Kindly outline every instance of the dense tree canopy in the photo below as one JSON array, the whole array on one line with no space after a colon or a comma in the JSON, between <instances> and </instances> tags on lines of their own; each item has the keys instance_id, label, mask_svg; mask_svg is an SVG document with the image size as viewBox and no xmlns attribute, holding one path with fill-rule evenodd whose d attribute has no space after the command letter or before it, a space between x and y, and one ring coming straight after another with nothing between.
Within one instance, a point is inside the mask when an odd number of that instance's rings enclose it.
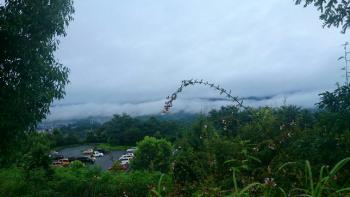
<instances>
[{"instance_id":1,"label":"dense tree canopy","mask_svg":"<svg viewBox=\"0 0 350 197\"><path fill-rule=\"evenodd\" d=\"M350 85L343 85L345 86L340 86L332 92L327 91L323 93L319 94L321 95L321 102L319 103L318 104L321 109L327 110L331 112L336 112L349 111L350 109Z\"/></svg>"},{"instance_id":2,"label":"dense tree canopy","mask_svg":"<svg viewBox=\"0 0 350 197\"><path fill-rule=\"evenodd\" d=\"M172 141L174 140L180 131L183 124L178 124L180 123L174 121L160 120L154 117L150 117L144 120L137 119L125 114L120 115L116 114L111 120L105 123L99 128L89 135L90 139L96 138L95 142L107 142L112 144L125 145L135 145L137 141L141 140L146 136L164 137L165 138Z\"/></svg>"},{"instance_id":3,"label":"dense tree canopy","mask_svg":"<svg viewBox=\"0 0 350 197\"><path fill-rule=\"evenodd\" d=\"M324 128L328 130L333 131L333 133L342 133L350 128L350 85L345 85L337 87L333 92L327 91L321 94L321 100L318 104L319 108L323 110L324 112L320 114L319 120Z\"/></svg>"},{"instance_id":4,"label":"dense tree canopy","mask_svg":"<svg viewBox=\"0 0 350 197\"><path fill-rule=\"evenodd\" d=\"M68 68L59 63L55 58L54 53L57 49L59 42L58 37L65 36L65 28L72 19L72 15L74 11L72 0L49 1L51 0L6 0L4 4L0 6L0 41L1 45L0 54L0 153L2 157L12 142L29 130L35 126L37 122L43 119L49 111L49 107L53 100L63 98L65 93L64 89L68 81ZM0 156L0 164L3 163Z\"/></svg>"}]
</instances>

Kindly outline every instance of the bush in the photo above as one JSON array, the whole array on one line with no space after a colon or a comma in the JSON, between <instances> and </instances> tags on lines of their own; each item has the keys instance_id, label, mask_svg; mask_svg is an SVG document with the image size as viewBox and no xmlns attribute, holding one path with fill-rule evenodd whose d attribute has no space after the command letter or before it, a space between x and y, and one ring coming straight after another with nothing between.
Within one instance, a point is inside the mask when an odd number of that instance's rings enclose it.
<instances>
[{"instance_id":1,"label":"bush","mask_svg":"<svg viewBox=\"0 0 350 197\"><path fill-rule=\"evenodd\" d=\"M142 141L137 144L137 148L135 153L135 157L132 161L131 168L135 170L148 170L153 171L168 172L170 168L172 152L172 144L164 139L158 139L151 137L146 136Z\"/></svg>"}]
</instances>

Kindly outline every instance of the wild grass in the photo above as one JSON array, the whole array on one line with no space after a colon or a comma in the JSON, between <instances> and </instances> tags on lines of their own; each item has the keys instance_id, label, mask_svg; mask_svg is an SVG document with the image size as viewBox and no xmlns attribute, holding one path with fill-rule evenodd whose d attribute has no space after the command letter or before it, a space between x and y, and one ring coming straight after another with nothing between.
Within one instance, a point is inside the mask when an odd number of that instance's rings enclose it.
<instances>
[{"instance_id":1,"label":"wild grass","mask_svg":"<svg viewBox=\"0 0 350 197\"><path fill-rule=\"evenodd\" d=\"M314 176L311 165L309 161L305 161L304 170L304 177L303 177L305 181L303 185L306 186L303 188L295 188L290 191L288 196L297 196L312 197L335 196L343 196L350 195L350 187L336 188L332 185L335 181L340 170L342 170L350 161L350 157L343 159L334 165L334 167L330 170L324 165L321 167L317 177ZM296 162L287 162L281 166L278 170L279 171L287 166L296 164Z\"/></svg>"}]
</instances>

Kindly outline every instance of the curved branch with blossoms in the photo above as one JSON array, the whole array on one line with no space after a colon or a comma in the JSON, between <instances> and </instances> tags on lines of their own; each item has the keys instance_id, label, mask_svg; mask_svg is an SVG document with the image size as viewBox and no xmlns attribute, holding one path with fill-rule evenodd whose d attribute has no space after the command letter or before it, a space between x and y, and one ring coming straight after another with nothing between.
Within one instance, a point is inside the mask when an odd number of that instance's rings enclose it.
<instances>
[{"instance_id":1,"label":"curved branch with blossoms","mask_svg":"<svg viewBox=\"0 0 350 197\"><path fill-rule=\"evenodd\" d=\"M243 105L243 99L241 99L237 97L231 95L231 90L227 91L226 89L220 87L220 86L213 83L209 83L208 81L203 81L203 79L199 80L189 79L191 80L184 80L181 82L181 86L173 93L169 96L166 97L166 99L162 113L166 113L170 112L171 107L173 106L173 102L177 99L179 93L181 93L185 87L192 85L203 85L214 89L218 91L220 95L223 95L231 101L234 102L236 107L240 107L246 109L248 108Z\"/></svg>"}]
</instances>

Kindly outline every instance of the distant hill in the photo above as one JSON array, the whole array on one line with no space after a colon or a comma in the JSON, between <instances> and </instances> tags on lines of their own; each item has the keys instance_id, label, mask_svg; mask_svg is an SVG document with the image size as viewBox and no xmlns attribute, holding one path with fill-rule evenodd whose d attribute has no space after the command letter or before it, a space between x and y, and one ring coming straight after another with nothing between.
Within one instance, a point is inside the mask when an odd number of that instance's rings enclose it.
<instances>
[{"instance_id":1,"label":"distant hill","mask_svg":"<svg viewBox=\"0 0 350 197\"><path fill-rule=\"evenodd\" d=\"M57 120L49 121L45 120L38 124L37 129L40 130L45 130L49 129L58 128L69 126L73 126L73 125L77 126L82 125L89 125L102 124L105 122L109 121L111 118L112 117L104 117L98 116L100 117L92 117L81 119L75 119L61 120Z\"/></svg>"},{"instance_id":2,"label":"distant hill","mask_svg":"<svg viewBox=\"0 0 350 197\"><path fill-rule=\"evenodd\" d=\"M83 125L96 125L100 124L100 125L110 120L113 117L109 117L95 116L97 117L92 117L81 119L56 120L50 121L45 120L38 124L37 129L40 130L50 130L56 128L60 128L69 126L72 127L79 127ZM192 113L188 113L181 111L181 112L165 114L160 114L148 115L138 116L134 117L137 118L141 120L146 120L152 117L154 117L159 120L167 120L179 122L183 122L188 123L196 119L199 115L200 114Z\"/></svg>"},{"instance_id":3,"label":"distant hill","mask_svg":"<svg viewBox=\"0 0 350 197\"><path fill-rule=\"evenodd\" d=\"M184 122L186 123L191 122L197 118L198 118L199 114L197 113L189 113L181 111L176 113L161 114L147 115L135 117L141 120L146 120L149 118L153 117L159 120L167 120L180 122Z\"/></svg>"}]
</instances>

